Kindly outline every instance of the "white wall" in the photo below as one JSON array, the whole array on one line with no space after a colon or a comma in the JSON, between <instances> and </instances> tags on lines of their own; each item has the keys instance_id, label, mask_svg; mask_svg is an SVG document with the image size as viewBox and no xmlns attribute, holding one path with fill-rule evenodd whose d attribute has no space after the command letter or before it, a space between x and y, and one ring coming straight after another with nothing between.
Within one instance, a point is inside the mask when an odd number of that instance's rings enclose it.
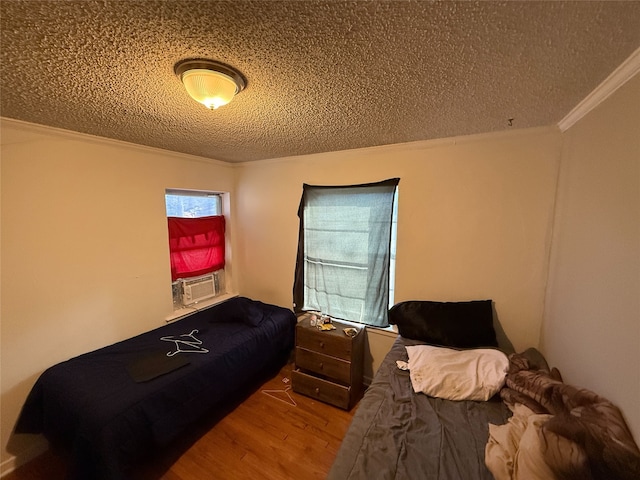
<instances>
[{"instance_id":1,"label":"white wall","mask_svg":"<svg viewBox=\"0 0 640 480\"><path fill-rule=\"evenodd\" d=\"M541 348L551 364L557 366L567 382L582 386L606 397L622 409L638 443L640 443L640 74L636 76L565 133L549 282Z\"/></svg>"},{"instance_id":2,"label":"white wall","mask_svg":"<svg viewBox=\"0 0 640 480\"><path fill-rule=\"evenodd\" d=\"M303 184L342 184L370 182L400 176L399 198L396 289L396 300L425 299L448 301L493 298L500 321L517 349L538 345L542 317L561 138L560 130L549 128L330 153L243 164L240 168L237 192L237 228L243 232L235 257L241 269L240 290L247 295L285 306L291 306L298 231L297 211ZM386 353L388 341L381 348L369 334L374 357L365 372L375 370L380 355Z\"/></svg>"},{"instance_id":3,"label":"white wall","mask_svg":"<svg viewBox=\"0 0 640 480\"><path fill-rule=\"evenodd\" d=\"M568 380L595 390L622 406L637 436L639 392L639 221L638 110L638 80L628 85L563 135L553 127L263 161L236 166L3 120L1 174L1 358L3 471L14 460L4 447L9 443L11 451L25 453L37 443L10 435L21 405L38 374L54 363L161 325L171 306L163 196L165 187L230 191L233 204L231 224L234 281L241 294L290 308L298 231L297 210L303 184L348 184L400 177L396 300L427 299L447 301L492 298L502 325L518 350L539 345L542 329L544 353ZM390 344L389 336L369 334L371 375ZM546 281L552 231L556 233L549 289ZM563 162L557 215L552 229L559 164ZM547 292L546 318L543 325L545 288Z\"/></svg>"},{"instance_id":4,"label":"white wall","mask_svg":"<svg viewBox=\"0 0 640 480\"><path fill-rule=\"evenodd\" d=\"M1 207L2 234L1 241L1 410L2 470L10 469L14 459L5 449L8 443L11 453L28 455L30 448L39 448L32 438L11 435L18 413L35 379L45 368L74 356L163 325L165 316L172 311L171 286L164 193L166 188L185 188L234 192L234 169L222 163L75 134L2 119ZM233 238L234 226L232 218L230 233Z\"/></svg>"}]
</instances>

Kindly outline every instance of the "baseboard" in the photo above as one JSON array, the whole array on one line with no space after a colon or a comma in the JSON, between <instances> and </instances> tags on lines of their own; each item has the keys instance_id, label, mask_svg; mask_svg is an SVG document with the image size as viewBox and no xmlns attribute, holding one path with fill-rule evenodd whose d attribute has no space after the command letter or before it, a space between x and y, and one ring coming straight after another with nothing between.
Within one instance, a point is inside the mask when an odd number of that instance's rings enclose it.
<instances>
[{"instance_id":1,"label":"baseboard","mask_svg":"<svg viewBox=\"0 0 640 480\"><path fill-rule=\"evenodd\" d=\"M1 478L8 474L12 472L19 466L16 461L16 457L12 457L0 463L0 478Z\"/></svg>"},{"instance_id":2,"label":"baseboard","mask_svg":"<svg viewBox=\"0 0 640 480\"><path fill-rule=\"evenodd\" d=\"M0 478L1 478L18 468L46 452L48 449L48 442L43 439L40 441L36 441L32 446L21 453L19 457L13 456L0 463Z\"/></svg>"}]
</instances>

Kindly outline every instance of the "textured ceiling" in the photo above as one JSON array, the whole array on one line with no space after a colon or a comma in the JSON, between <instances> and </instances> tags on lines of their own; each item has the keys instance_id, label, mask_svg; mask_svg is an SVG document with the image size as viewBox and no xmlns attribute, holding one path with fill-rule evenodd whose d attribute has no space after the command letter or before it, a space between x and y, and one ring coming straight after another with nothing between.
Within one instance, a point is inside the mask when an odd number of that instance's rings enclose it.
<instances>
[{"instance_id":1,"label":"textured ceiling","mask_svg":"<svg viewBox=\"0 0 640 480\"><path fill-rule=\"evenodd\" d=\"M640 45L640 1L442 2L408 1L136 1L1 0L1 116L231 162L239 162L503 130L556 124ZM189 98L173 71L176 61L195 57L211 58L234 66L248 79L248 86L228 105L211 112Z\"/></svg>"}]
</instances>

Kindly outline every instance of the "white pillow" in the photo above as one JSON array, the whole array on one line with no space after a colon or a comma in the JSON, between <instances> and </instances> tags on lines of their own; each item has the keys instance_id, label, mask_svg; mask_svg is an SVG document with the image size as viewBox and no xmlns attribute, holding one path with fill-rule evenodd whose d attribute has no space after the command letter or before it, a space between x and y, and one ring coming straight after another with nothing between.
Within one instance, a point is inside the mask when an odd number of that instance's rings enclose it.
<instances>
[{"instance_id":1,"label":"white pillow","mask_svg":"<svg viewBox=\"0 0 640 480\"><path fill-rule=\"evenodd\" d=\"M431 396L452 400L487 400L500 390L504 384L505 378L509 363L506 355L499 350L491 349L456 350L428 345L406 346L409 359L408 364L412 385L415 391L424 393Z\"/></svg>"}]
</instances>

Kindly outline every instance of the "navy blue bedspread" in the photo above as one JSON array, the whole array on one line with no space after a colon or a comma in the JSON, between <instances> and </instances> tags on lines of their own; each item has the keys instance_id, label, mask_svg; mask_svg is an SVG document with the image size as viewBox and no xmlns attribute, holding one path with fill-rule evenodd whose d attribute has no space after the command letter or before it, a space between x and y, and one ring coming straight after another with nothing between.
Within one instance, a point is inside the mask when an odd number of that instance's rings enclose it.
<instances>
[{"instance_id":1,"label":"navy blue bedspread","mask_svg":"<svg viewBox=\"0 0 640 480\"><path fill-rule=\"evenodd\" d=\"M76 357L51 367L40 376L29 395L16 425L16 433L43 433L53 444L63 444L71 447L74 463L73 476L77 478L124 478L123 467L128 461L156 446L163 446L205 414L209 413L266 371L284 363L293 346L296 318L291 310L239 297L154 330L98 350Z\"/></svg>"}]
</instances>

